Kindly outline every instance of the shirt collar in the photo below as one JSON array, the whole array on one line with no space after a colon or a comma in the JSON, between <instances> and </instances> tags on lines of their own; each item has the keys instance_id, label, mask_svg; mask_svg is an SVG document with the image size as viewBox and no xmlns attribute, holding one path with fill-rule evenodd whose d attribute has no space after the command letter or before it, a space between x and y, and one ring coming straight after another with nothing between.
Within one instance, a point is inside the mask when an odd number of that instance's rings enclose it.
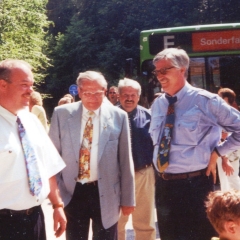
<instances>
[{"instance_id":1,"label":"shirt collar","mask_svg":"<svg viewBox=\"0 0 240 240\"><path fill-rule=\"evenodd\" d=\"M127 112L128 116L131 117L136 115L137 111L137 106L135 109L130 112ZM123 110L125 111L122 106L123 105L118 106Z\"/></svg>"},{"instance_id":2,"label":"shirt collar","mask_svg":"<svg viewBox=\"0 0 240 240\"><path fill-rule=\"evenodd\" d=\"M84 107L84 105L82 105L83 107L83 112L82 116L87 116L87 113L90 111L88 109ZM98 109L91 111L95 113L95 117L98 117L100 113L100 108L98 108Z\"/></svg>"},{"instance_id":3,"label":"shirt collar","mask_svg":"<svg viewBox=\"0 0 240 240\"><path fill-rule=\"evenodd\" d=\"M186 82L183 88L180 90L174 95L171 97L175 97L176 96L177 98L177 102L175 103L177 103L181 100L191 87L191 85L187 82ZM165 96L164 96L165 98L167 97ZM167 94L166 92L165 94Z\"/></svg>"},{"instance_id":4,"label":"shirt collar","mask_svg":"<svg viewBox=\"0 0 240 240\"><path fill-rule=\"evenodd\" d=\"M177 96L178 101L182 99L186 93L187 93L191 86L188 82L186 82L183 88L174 95L175 96Z\"/></svg>"},{"instance_id":5,"label":"shirt collar","mask_svg":"<svg viewBox=\"0 0 240 240\"><path fill-rule=\"evenodd\" d=\"M1 116L5 119L13 126L15 125L17 120L17 116L10 112L6 109L4 108L0 105L0 116Z\"/></svg>"}]
</instances>

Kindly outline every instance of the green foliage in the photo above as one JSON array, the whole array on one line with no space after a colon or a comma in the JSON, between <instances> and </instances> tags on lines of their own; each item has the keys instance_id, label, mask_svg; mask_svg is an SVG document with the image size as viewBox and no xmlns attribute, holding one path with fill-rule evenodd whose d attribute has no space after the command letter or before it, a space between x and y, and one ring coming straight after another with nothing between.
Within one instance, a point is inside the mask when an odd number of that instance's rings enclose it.
<instances>
[{"instance_id":1,"label":"green foliage","mask_svg":"<svg viewBox=\"0 0 240 240\"><path fill-rule=\"evenodd\" d=\"M36 82L39 83L44 80L49 60L43 52L43 48L46 48L47 44L44 38L49 23L47 19L45 7L47 0L23 0L19 1L11 0L0 0L0 50L1 54L0 57L0 61L9 58L20 59L25 60L31 64L34 69Z\"/></svg>"},{"instance_id":2,"label":"green foliage","mask_svg":"<svg viewBox=\"0 0 240 240\"><path fill-rule=\"evenodd\" d=\"M115 83L124 76L125 68L125 60L128 58L133 58L134 64L134 74L133 78L136 78L139 55L139 39L140 31L150 29L168 27L183 26L224 22L235 22L240 21L239 12L240 0L190 0L186 1L178 0L148 0L134 1L124 0L120 1L116 0L50 0L52 9L56 12L54 16L55 27L52 33L56 38L52 40L51 45L52 52L50 56L53 60L52 64L54 67L49 70L51 78L47 79L49 91L53 93L56 98L60 98L67 90L70 85L75 82L77 76L80 71L90 70L97 70L102 72L110 84ZM67 24L62 22L62 19L66 19Z\"/></svg>"}]
</instances>

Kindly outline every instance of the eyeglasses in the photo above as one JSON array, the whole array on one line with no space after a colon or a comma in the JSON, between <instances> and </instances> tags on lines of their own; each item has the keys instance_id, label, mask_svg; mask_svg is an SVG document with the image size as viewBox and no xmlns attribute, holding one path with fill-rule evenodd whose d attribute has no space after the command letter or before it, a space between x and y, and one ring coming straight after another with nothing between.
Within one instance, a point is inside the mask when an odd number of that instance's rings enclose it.
<instances>
[{"instance_id":1,"label":"eyeglasses","mask_svg":"<svg viewBox=\"0 0 240 240\"><path fill-rule=\"evenodd\" d=\"M82 92L83 96L89 98L93 96L96 97L101 97L103 95L104 91L98 90L100 91L92 92Z\"/></svg>"},{"instance_id":2,"label":"eyeglasses","mask_svg":"<svg viewBox=\"0 0 240 240\"><path fill-rule=\"evenodd\" d=\"M175 68L173 65L172 67L164 68L160 68L162 69L152 71L152 73L156 76L161 75L159 74L166 75L167 71L170 69Z\"/></svg>"}]
</instances>

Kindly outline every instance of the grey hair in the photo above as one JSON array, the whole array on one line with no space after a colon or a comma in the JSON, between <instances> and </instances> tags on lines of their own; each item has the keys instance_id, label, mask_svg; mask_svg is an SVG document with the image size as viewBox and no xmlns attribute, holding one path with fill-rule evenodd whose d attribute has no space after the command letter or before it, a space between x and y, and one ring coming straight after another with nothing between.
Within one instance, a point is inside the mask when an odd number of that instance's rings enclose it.
<instances>
[{"instance_id":1,"label":"grey hair","mask_svg":"<svg viewBox=\"0 0 240 240\"><path fill-rule=\"evenodd\" d=\"M119 80L118 87L119 93L121 93L121 89L125 87L131 87L137 90L138 92L139 97L141 94L141 87L139 83L135 80L129 79L130 78L125 78L121 80Z\"/></svg>"},{"instance_id":2,"label":"grey hair","mask_svg":"<svg viewBox=\"0 0 240 240\"><path fill-rule=\"evenodd\" d=\"M27 67L30 71L32 70L32 66L30 64L23 60L13 59L7 59L0 62L0 79L2 79L9 83L11 83L11 81L10 77L12 69L19 68L20 65L23 65Z\"/></svg>"},{"instance_id":3,"label":"grey hair","mask_svg":"<svg viewBox=\"0 0 240 240\"><path fill-rule=\"evenodd\" d=\"M95 81L99 83L104 89L107 89L107 82L103 75L102 74L102 73L94 71L85 71L87 72L83 72L79 73L78 77L76 81L77 84L80 88L81 86L83 81L86 80L91 81Z\"/></svg>"},{"instance_id":4,"label":"grey hair","mask_svg":"<svg viewBox=\"0 0 240 240\"><path fill-rule=\"evenodd\" d=\"M186 68L185 75L186 79L187 78L190 59L185 50L176 48L167 48L160 52L154 57L153 62L154 66L158 61L164 60L162 59L170 60L171 64L175 67L178 68L182 68L182 67Z\"/></svg>"}]
</instances>

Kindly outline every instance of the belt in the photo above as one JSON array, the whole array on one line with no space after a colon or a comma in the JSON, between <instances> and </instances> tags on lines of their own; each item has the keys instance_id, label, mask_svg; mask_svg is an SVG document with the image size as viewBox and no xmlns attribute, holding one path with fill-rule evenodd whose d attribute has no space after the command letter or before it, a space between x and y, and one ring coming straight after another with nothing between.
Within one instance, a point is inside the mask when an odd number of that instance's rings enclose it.
<instances>
[{"instance_id":1,"label":"belt","mask_svg":"<svg viewBox=\"0 0 240 240\"><path fill-rule=\"evenodd\" d=\"M206 173L206 169L202 169L202 170L192 172L184 173L173 174L169 173L159 173L158 171L158 177L159 175L162 179L167 180L175 180L186 179L199 176L207 174Z\"/></svg>"},{"instance_id":2,"label":"belt","mask_svg":"<svg viewBox=\"0 0 240 240\"><path fill-rule=\"evenodd\" d=\"M76 182L83 186L87 186L85 185L90 186L97 186L98 185L98 181L94 181L90 182L87 182L83 184L80 182Z\"/></svg>"},{"instance_id":3,"label":"belt","mask_svg":"<svg viewBox=\"0 0 240 240\"><path fill-rule=\"evenodd\" d=\"M1 209L0 212L0 216L9 216L24 215L30 215L41 206L35 206L35 207L23 210L17 210L5 209Z\"/></svg>"},{"instance_id":4,"label":"belt","mask_svg":"<svg viewBox=\"0 0 240 240\"><path fill-rule=\"evenodd\" d=\"M147 164L135 170L135 172L145 169L153 165L151 164Z\"/></svg>"}]
</instances>

